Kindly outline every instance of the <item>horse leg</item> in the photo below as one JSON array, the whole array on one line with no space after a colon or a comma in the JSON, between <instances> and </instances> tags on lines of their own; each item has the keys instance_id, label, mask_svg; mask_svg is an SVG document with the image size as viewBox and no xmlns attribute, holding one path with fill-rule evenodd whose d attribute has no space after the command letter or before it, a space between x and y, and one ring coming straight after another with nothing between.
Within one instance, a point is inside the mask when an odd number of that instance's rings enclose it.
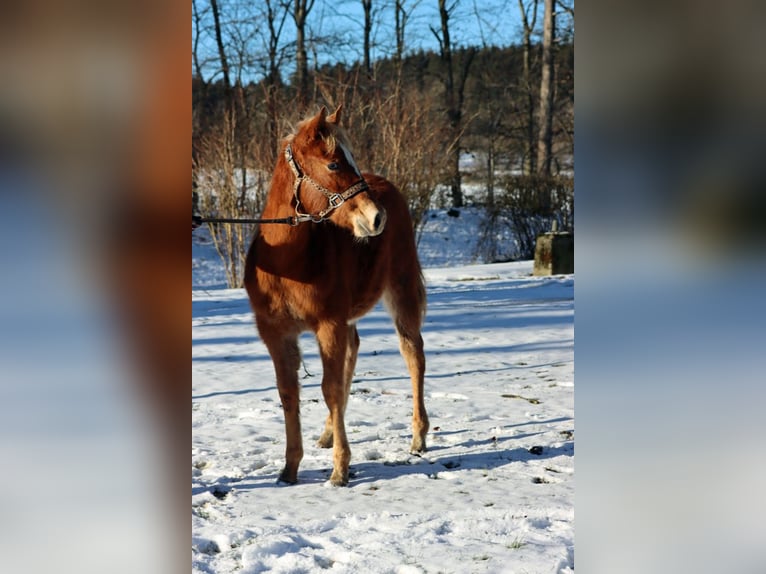
<instances>
[{"instance_id":1,"label":"horse leg","mask_svg":"<svg viewBox=\"0 0 766 574\"><path fill-rule=\"evenodd\" d=\"M317 331L317 338L323 365L322 391L330 414L333 449L333 471L329 482L334 486L344 486L348 484L348 473L350 458L350 450L345 430L344 415L347 393L345 366L348 362L347 358L349 354L349 326L326 323L320 325Z\"/></svg>"},{"instance_id":2,"label":"horse leg","mask_svg":"<svg viewBox=\"0 0 766 574\"><path fill-rule=\"evenodd\" d=\"M425 358L421 328L425 297L422 287L412 294L390 293L386 295L386 303L392 315L400 343L400 352L404 359L410 375L413 394L413 415L412 420L413 436L410 452L426 452L426 436L429 426L429 421L424 402L424 388Z\"/></svg>"},{"instance_id":3,"label":"horse leg","mask_svg":"<svg viewBox=\"0 0 766 574\"><path fill-rule=\"evenodd\" d=\"M279 477L278 481L292 484L296 483L298 468L303 456L299 403L300 389L298 379L298 371L300 367L300 353L298 345L297 335L270 334L267 329L259 329L262 338L268 349L273 361L276 375L278 390L284 413L286 438L285 465Z\"/></svg>"},{"instance_id":4,"label":"horse leg","mask_svg":"<svg viewBox=\"0 0 766 574\"><path fill-rule=\"evenodd\" d=\"M344 411L347 404L354 372L356 364L360 340L357 329L355 325L349 325L346 355L344 370L345 397L344 404ZM332 416L330 413L326 420L325 427L322 434L318 440L317 445L322 448L329 448L333 446L333 429Z\"/></svg>"}]
</instances>

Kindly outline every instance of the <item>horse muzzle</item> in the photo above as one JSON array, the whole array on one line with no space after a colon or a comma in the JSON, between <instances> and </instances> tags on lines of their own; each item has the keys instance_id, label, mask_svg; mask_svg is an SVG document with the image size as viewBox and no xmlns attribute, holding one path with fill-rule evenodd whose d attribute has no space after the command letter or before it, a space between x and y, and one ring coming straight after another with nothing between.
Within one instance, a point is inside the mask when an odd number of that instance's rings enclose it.
<instances>
[{"instance_id":1,"label":"horse muzzle","mask_svg":"<svg viewBox=\"0 0 766 574\"><path fill-rule=\"evenodd\" d=\"M381 234L385 227L387 216L385 209L370 201L369 204L360 208L353 218L354 235L360 238L373 237Z\"/></svg>"}]
</instances>

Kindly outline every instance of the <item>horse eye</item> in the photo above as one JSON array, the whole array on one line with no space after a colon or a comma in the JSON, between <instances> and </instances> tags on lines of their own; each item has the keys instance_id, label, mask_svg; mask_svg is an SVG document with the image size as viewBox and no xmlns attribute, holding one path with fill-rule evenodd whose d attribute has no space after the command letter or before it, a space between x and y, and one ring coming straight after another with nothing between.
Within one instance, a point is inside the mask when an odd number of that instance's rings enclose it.
<instances>
[{"instance_id":1,"label":"horse eye","mask_svg":"<svg viewBox=\"0 0 766 574\"><path fill-rule=\"evenodd\" d=\"M338 169L339 167L338 163L334 162L328 164L327 168L334 171Z\"/></svg>"}]
</instances>

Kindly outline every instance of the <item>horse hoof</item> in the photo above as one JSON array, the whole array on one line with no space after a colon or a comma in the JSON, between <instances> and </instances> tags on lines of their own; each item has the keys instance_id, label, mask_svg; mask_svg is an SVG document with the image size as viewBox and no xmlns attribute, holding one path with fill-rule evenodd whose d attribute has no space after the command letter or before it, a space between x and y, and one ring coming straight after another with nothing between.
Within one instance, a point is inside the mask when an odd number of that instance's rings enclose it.
<instances>
[{"instance_id":1,"label":"horse hoof","mask_svg":"<svg viewBox=\"0 0 766 574\"><path fill-rule=\"evenodd\" d=\"M323 448L331 448L333 445L333 434L323 434L316 443L318 447Z\"/></svg>"},{"instance_id":2,"label":"horse hoof","mask_svg":"<svg viewBox=\"0 0 766 574\"><path fill-rule=\"evenodd\" d=\"M337 475L334 471L329 481L330 485L334 487L342 487L348 485L348 475L346 474L337 473Z\"/></svg>"},{"instance_id":3,"label":"horse hoof","mask_svg":"<svg viewBox=\"0 0 766 574\"><path fill-rule=\"evenodd\" d=\"M426 447L426 442L424 438L417 437L413 439L410 450L411 453L419 453L426 452L427 448Z\"/></svg>"},{"instance_id":4,"label":"horse hoof","mask_svg":"<svg viewBox=\"0 0 766 574\"><path fill-rule=\"evenodd\" d=\"M277 485L295 485L298 481L296 475L292 475L283 470L279 476L277 480Z\"/></svg>"}]
</instances>

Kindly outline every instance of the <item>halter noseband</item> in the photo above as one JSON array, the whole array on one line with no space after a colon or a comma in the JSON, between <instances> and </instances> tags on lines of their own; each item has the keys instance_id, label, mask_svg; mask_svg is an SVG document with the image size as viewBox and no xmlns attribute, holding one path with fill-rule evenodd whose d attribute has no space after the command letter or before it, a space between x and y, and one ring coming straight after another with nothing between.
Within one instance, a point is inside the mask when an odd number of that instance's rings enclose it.
<instances>
[{"instance_id":1,"label":"halter noseband","mask_svg":"<svg viewBox=\"0 0 766 574\"><path fill-rule=\"evenodd\" d=\"M293 219L295 225L305 221L310 221L318 223L327 219L328 215L348 200L360 193L369 189L367 182L362 178L341 193L335 193L322 186L310 177L302 172L295 159L290 144L285 147L285 158L295 176L294 187L294 195L296 200L295 215ZM329 203L328 207L316 214L308 214L300 212L301 202L299 196L299 188L302 181L304 180L311 184L327 198Z\"/></svg>"}]
</instances>

